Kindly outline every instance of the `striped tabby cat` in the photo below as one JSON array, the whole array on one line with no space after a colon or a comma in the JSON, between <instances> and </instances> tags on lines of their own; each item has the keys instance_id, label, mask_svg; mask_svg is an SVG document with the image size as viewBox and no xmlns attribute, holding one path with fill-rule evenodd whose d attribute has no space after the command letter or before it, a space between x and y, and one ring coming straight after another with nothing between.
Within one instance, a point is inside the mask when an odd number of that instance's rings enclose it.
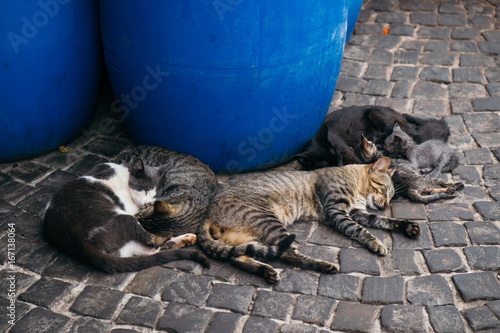
<instances>
[{"instance_id":1,"label":"striped tabby cat","mask_svg":"<svg viewBox=\"0 0 500 333\"><path fill-rule=\"evenodd\" d=\"M130 152L125 153L118 157L119 161L126 165L139 158L149 165L156 167L161 167L165 171L158 186L154 204L139 212L136 216L139 221L147 231L166 239L183 234L196 232L200 223L202 223L206 209L217 188L217 179L210 168L197 159L189 155L175 152L159 146L139 146Z\"/></svg>"},{"instance_id":2,"label":"striped tabby cat","mask_svg":"<svg viewBox=\"0 0 500 333\"><path fill-rule=\"evenodd\" d=\"M369 227L400 232L411 238L417 238L421 233L418 224L405 220L399 220L368 213L365 206L375 209L386 209L395 191L391 181L390 159L385 157L372 164L325 168L312 171L292 171L263 173L247 178L219 193L209 205L206 221L200 227L198 234L198 242L206 253L216 259L229 261L236 266L254 274L264 277L270 284L279 281L279 275L270 265L257 261L254 257L278 258L295 266L327 273L334 273L339 270L335 264L313 258L300 254L292 243L296 237L284 228L298 220L318 220L361 244L378 255L386 255L387 247L364 227Z\"/></svg>"}]
</instances>

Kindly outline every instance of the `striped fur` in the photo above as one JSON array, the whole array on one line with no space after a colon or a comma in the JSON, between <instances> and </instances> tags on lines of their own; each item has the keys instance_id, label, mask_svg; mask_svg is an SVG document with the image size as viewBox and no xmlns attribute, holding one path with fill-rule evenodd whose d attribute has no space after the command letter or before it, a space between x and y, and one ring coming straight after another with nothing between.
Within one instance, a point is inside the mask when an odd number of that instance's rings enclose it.
<instances>
[{"instance_id":1,"label":"striped fur","mask_svg":"<svg viewBox=\"0 0 500 333\"><path fill-rule=\"evenodd\" d=\"M206 209L217 188L217 179L209 167L190 155L175 152L159 146L139 146L133 150L118 157L119 161L126 164L137 158L142 158L148 165L165 168L165 172L160 183L157 188L157 202L139 213L137 218L147 231L168 238L187 233L195 233L203 220Z\"/></svg>"},{"instance_id":2,"label":"striped fur","mask_svg":"<svg viewBox=\"0 0 500 333\"><path fill-rule=\"evenodd\" d=\"M294 237L285 228L298 220L315 220L330 226L344 235L355 240L378 255L384 255L388 252L384 244L370 233L365 227L399 231L412 238L420 236L420 230L417 224L407 221L387 218L379 215L366 213L366 206L375 209L387 208L394 193L389 167L390 159L385 157L372 164L366 165L353 165L320 169L312 171L293 171L261 173L249 177L226 189L217 195L209 205L206 221L200 228L198 235L199 244L208 255L220 260L229 260L235 265L255 274L262 276L272 283L280 280L277 272L269 265L260 262L254 257L278 258L299 267L330 273L337 272L335 264L301 255L292 244Z\"/></svg>"}]
</instances>

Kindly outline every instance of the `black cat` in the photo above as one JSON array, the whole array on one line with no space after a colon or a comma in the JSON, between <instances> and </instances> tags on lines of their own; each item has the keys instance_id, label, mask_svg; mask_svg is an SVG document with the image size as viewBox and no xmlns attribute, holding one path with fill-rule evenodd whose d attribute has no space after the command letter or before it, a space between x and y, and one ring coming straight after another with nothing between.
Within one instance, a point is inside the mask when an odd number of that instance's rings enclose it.
<instances>
[{"instance_id":1,"label":"black cat","mask_svg":"<svg viewBox=\"0 0 500 333\"><path fill-rule=\"evenodd\" d=\"M362 135L368 140L374 142L382 152L384 141L392 132L395 122L418 144L431 139L436 139L446 142L450 134L448 126L444 120L418 118L407 114L402 114L388 107L374 106L347 107L328 114L322 125L315 136L295 158L306 168L315 168L327 166L334 166L364 163L359 148Z\"/></svg>"}]
</instances>

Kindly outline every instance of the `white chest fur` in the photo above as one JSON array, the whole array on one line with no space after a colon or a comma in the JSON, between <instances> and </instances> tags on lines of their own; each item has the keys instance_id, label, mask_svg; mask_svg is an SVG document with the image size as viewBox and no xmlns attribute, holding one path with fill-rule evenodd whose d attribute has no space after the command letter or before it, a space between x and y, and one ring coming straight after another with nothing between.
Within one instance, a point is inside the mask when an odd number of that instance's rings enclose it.
<instances>
[{"instance_id":1,"label":"white chest fur","mask_svg":"<svg viewBox=\"0 0 500 333\"><path fill-rule=\"evenodd\" d=\"M130 174L128 169L124 166L112 163L105 163L108 165L116 172L110 179L98 179L91 176L83 176L83 178L92 183L97 182L110 188L113 192L120 200L123 204L125 209L119 213L124 213L132 215L136 214L140 209L134 201L130 191L129 184L129 180Z\"/></svg>"}]
</instances>

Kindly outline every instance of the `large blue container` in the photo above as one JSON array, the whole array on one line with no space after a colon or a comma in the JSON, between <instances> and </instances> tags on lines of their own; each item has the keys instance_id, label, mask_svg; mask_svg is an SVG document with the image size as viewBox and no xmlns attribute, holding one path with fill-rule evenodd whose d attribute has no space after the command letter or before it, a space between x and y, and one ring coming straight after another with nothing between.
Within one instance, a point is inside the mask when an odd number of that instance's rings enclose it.
<instances>
[{"instance_id":1,"label":"large blue container","mask_svg":"<svg viewBox=\"0 0 500 333\"><path fill-rule=\"evenodd\" d=\"M162 145L171 149L196 156L216 171L238 171L269 167L291 158L314 135L326 115L335 87L343 55L347 24L346 0L331 1L327 0L306 1L298 0L218 0L214 1L184 0L153 1L131 0L101 0L101 22L105 56L112 85L117 99L112 106L114 111L123 113L133 138L139 143Z\"/></svg>"},{"instance_id":2,"label":"large blue container","mask_svg":"<svg viewBox=\"0 0 500 333\"><path fill-rule=\"evenodd\" d=\"M43 152L58 146L77 136L88 123L94 110L102 73L102 51L100 39L98 2L94 0L21 0L1 0L0 5L0 101L0 160L4 161L18 159Z\"/></svg>"}]
</instances>

